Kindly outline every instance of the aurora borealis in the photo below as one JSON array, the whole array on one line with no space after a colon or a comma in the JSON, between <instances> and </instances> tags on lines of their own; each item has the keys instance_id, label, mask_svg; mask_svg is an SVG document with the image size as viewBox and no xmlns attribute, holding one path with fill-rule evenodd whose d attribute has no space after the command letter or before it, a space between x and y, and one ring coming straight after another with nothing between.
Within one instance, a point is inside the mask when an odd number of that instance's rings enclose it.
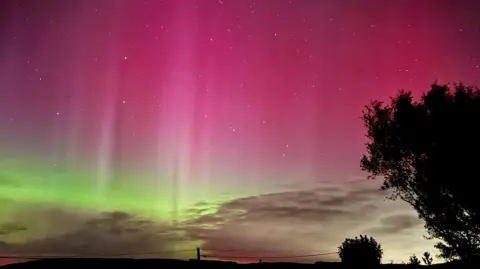
<instances>
[{"instance_id":1,"label":"aurora borealis","mask_svg":"<svg viewBox=\"0 0 480 269\"><path fill-rule=\"evenodd\" d=\"M386 261L403 261L411 255L431 251L434 241L423 240L424 229L410 208L401 202L384 201L386 194L377 191L380 182L366 180L359 166L365 143L360 111L373 99L385 100L399 89L411 90L417 95L437 80L441 83L457 81L480 85L480 24L476 17L480 1L414 0L372 1L258 0L43 0L5 0L0 3L0 134L0 255L95 255L153 253L132 256L194 257L196 247L202 248L208 256L290 256L333 252L345 237L367 233L383 244ZM296 261L335 260L335 255L327 255Z\"/></svg>"}]
</instances>

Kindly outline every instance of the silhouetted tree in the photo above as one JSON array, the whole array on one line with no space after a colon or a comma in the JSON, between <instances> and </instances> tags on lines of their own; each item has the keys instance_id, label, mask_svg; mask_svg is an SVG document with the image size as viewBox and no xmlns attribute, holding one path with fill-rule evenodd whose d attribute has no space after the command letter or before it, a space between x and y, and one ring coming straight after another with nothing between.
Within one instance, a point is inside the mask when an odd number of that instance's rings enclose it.
<instances>
[{"instance_id":1,"label":"silhouetted tree","mask_svg":"<svg viewBox=\"0 0 480 269\"><path fill-rule=\"evenodd\" d=\"M454 90L447 86L434 84L431 88L418 102L414 102L410 92L402 91L387 105L375 100L363 113L363 120L367 130L367 154L362 157L361 166L363 170L369 172L370 179L382 175L383 181L382 189L393 191L392 199L400 198L410 204L424 221L430 239L434 238L441 239L435 246L441 252L439 256L448 260L456 258L467 258L480 254L480 204L478 200L479 193L476 180L480 177L480 127L480 93L477 88L455 85Z\"/></svg>"},{"instance_id":2,"label":"silhouetted tree","mask_svg":"<svg viewBox=\"0 0 480 269\"><path fill-rule=\"evenodd\" d=\"M345 239L341 246L338 247L338 254L342 261L344 263L348 265L363 266L372 266L379 265L381 261L383 255L383 251L380 244L372 237L368 238L366 235L360 235L360 237L350 238Z\"/></svg>"},{"instance_id":3,"label":"silhouetted tree","mask_svg":"<svg viewBox=\"0 0 480 269\"><path fill-rule=\"evenodd\" d=\"M425 265L431 265L433 263L433 259L430 254L429 252L424 252L422 259Z\"/></svg>"},{"instance_id":4,"label":"silhouetted tree","mask_svg":"<svg viewBox=\"0 0 480 269\"><path fill-rule=\"evenodd\" d=\"M413 265L418 267L421 263L420 261L415 254L411 256L410 255L409 262L408 264Z\"/></svg>"}]
</instances>

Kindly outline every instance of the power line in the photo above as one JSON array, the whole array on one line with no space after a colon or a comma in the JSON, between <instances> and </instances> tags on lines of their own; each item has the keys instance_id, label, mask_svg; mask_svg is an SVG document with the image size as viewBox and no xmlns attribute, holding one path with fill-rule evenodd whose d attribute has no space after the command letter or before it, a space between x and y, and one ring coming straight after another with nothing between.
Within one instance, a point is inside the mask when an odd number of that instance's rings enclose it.
<instances>
[{"instance_id":1,"label":"power line","mask_svg":"<svg viewBox=\"0 0 480 269\"><path fill-rule=\"evenodd\" d=\"M129 253L115 254L111 254L99 255L102 256L125 256L142 255L161 254L171 253L184 252L194 252L197 250L193 249L186 249L182 250L176 250L160 251L152 252L134 253Z\"/></svg>"},{"instance_id":2,"label":"power line","mask_svg":"<svg viewBox=\"0 0 480 269\"><path fill-rule=\"evenodd\" d=\"M110 254L106 253L102 254L94 254L88 255L84 254L76 255L17 255L5 256L7 255L0 256L0 258L7 258L30 259L46 259L69 258L92 258L113 257L130 256L143 255L166 254L170 253L185 252L195 252L195 249L184 249L182 250L177 250L159 251L153 252L131 253L122 253Z\"/></svg>"},{"instance_id":3,"label":"power line","mask_svg":"<svg viewBox=\"0 0 480 269\"><path fill-rule=\"evenodd\" d=\"M73 257L75 256L56 256L42 255L34 256L36 255L28 256L8 256L2 255L0 258L5 259L57 259L62 258Z\"/></svg>"},{"instance_id":4,"label":"power line","mask_svg":"<svg viewBox=\"0 0 480 269\"><path fill-rule=\"evenodd\" d=\"M202 251L206 251L225 252L272 252L279 253L292 252L292 250L271 250L253 249L249 250L243 249L201 249ZM318 250L311 250L311 252L323 252L328 250L322 249Z\"/></svg>"},{"instance_id":5,"label":"power line","mask_svg":"<svg viewBox=\"0 0 480 269\"><path fill-rule=\"evenodd\" d=\"M171 250L150 252L134 253L101 254L93 255L9 255L1 255L0 258L6 258L29 259L60 259L83 258L112 258L126 256L149 255L167 254L171 253L188 252L195 252L195 249L183 249L181 250ZM199 256L206 258L214 258L237 259L274 259L297 258L301 258L321 256L336 254L338 252L327 252L325 253L321 253L301 255L266 256L234 256L212 255L208 254ZM288 252L286 251L260 250L241 250L227 249L223 250L219 249L200 249L203 251L228 252L271 252Z\"/></svg>"},{"instance_id":6,"label":"power line","mask_svg":"<svg viewBox=\"0 0 480 269\"><path fill-rule=\"evenodd\" d=\"M243 259L275 259L294 258L300 258L311 257L322 256L334 254L338 253L336 252L330 252L328 253L324 253L312 254L304 255L284 256L235 256L224 256L206 255L202 255L202 257L211 258L217 258L236 259L238 258Z\"/></svg>"},{"instance_id":7,"label":"power line","mask_svg":"<svg viewBox=\"0 0 480 269\"><path fill-rule=\"evenodd\" d=\"M125 256L148 255L163 254L181 252L195 252L195 249L184 249L180 250L171 250L151 252L133 253L127 253L88 255L0 255L0 258L5 259L11 258L18 259L30 260L47 259L77 259L100 258L112 258ZM269 256L239 256L205 255L200 255L201 257L208 258L233 259L279 259L298 258L302 258L324 256L328 255L337 254L337 252L326 252L324 253L309 254L303 255ZM286 251L262 250L251 250L247 251L245 250L223 249L225 250L217 249L201 249L204 251L229 252L272 252L288 252ZM392 263L397 264L404 263L400 260L386 260L381 264L388 264Z\"/></svg>"}]
</instances>

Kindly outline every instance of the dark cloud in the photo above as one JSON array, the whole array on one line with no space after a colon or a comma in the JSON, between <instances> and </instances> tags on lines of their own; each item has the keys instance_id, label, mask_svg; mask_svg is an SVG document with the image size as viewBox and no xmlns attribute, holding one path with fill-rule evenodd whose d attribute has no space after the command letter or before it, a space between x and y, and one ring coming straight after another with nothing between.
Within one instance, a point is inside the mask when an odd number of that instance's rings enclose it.
<instances>
[{"instance_id":1,"label":"dark cloud","mask_svg":"<svg viewBox=\"0 0 480 269\"><path fill-rule=\"evenodd\" d=\"M0 236L5 235L6 235L22 231L25 231L27 228L23 225L18 223L12 222L8 222L6 223L0 224Z\"/></svg>"},{"instance_id":2,"label":"dark cloud","mask_svg":"<svg viewBox=\"0 0 480 269\"><path fill-rule=\"evenodd\" d=\"M110 255L120 255L136 253L140 253L144 254L152 252L157 252L160 256L164 251L166 256L171 256L176 253L173 250L177 244L191 240L175 228L169 225L138 218L124 212L109 212L82 219L77 219L77 224L74 229L62 233L44 237L24 243L16 243L0 242L0 253L10 253L18 255L22 254L27 255L76 255L87 256ZM57 222L49 229L65 229L61 223ZM190 252L189 257L193 257Z\"/></svg>"},{"instance_id":3,"label":"dark cloud","mask_svg":"<svg viewBox=\"0 0 480 269\"><path fill-rule=\"evenodd\" d=\"M349 190L347 187L342 190L340 185L336 189L329 185L329 188L318 187L307 190L294 191L275 193L237 199L224 203L216 212L205 215L193 221L192 224L217 224L231 222L260 222L279 221L289 221L300 220L303 222L329 222L333 220L346 219L361 216L367 216L377 209L378 198L382 198L384 194L377 190Z\"/></svg>"},{"instance_id":4,"label":"dark cloud","mask_svg":"<svg viewBox=\"0 0 480 269\"><path fill-rule=\"evenodd\" d=\"M301 255L336 251L336 247L346 238L366 233L378 239L384 247L387 260L389 253L397 260L400 249L405 249L405 244L417 247L422 254L432 243L421 241L424 232L421 222L412 214L412 210L405 204L385 200L385 193L378 191L378 187L368 181L354 182L339 184L332 183L312 185L302 189L267 194L230 200L220 205L201 202L189 209L186 213L190 218L186 221L171 224L138 217L125 212L114 212L94 213L36 206L18 213L14 216L15 222L0 225L3 240L0 244L0 253L30 254L34 253L76 255L118 254L155 252L166 257L191 258L195 256L195 248L201 245L205 255L220 256L270 256ZM173 253L173 249L190 249L191 253ZM15 242L11 240L18 237L29 238L28 242ZM337 255L321 256L323 260L337 260ZM410 246L407 253L400 253L408 257L414 249ZM313 257L310 261L321 259Z\"/></svg>"},{"instance_id":5,"label":"dark cloud","mask_svg":"<svg viewBox=\"0 0 480 269\"><path fill-rule=\"evenodd\" d=\"M409 229L412 233L412 241L424 252L426 243L419 241L423 232L423 228L420 221L411 214L411 209L405 204L386 200L387 193L379 191L377 186L367 181L355 181L345 184L330 184L326 186L314 186L308 189L275 193L237 199L227 202L220 206L216 212L204 215L188 223L187 230L204 239L203 249L212 249L209 254L215 256L225 256L226 252L214 250L234 249L241 250L236 255L246 256L259 255L263 256L296 255L292 251L303 254L336 251L336 247L346 238L366 233L377 238L395 254L395 249L399 249L395 233ZM320 257L325 260L333 260L338 259L336 255Z\"/></svg>"},{"instance_id":6,"label":"dark cloud","mask_svg":"<svg viewBox=\"0 0 480 269\"><path fill-rule=\"evenodd\" d=\"M380 225L376 227L372 228L368 230L369 233L380 234L393 234L398 233L409 232L410 229L420 227L418 226L424 224L416 215L412 214L401 214L399 215L394 215L385 217L380 220Z\"/></svg>"}]
</instances>

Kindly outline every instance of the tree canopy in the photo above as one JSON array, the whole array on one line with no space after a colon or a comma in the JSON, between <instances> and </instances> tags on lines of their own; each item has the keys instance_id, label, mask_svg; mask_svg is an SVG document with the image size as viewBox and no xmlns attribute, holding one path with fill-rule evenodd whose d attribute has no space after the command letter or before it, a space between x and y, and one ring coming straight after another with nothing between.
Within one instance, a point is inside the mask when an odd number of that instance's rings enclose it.
<instances>
[{"instance_id":1,"label":"tree canopy","mask_svg":"<svg viewBox=\"0 0 480 269\"><path fill-rule=\"evenodd\" d=\"M345 239L341 246L338 247L338 254L342 261L342 263L353 265L371 266L380 264L383 253L381 246L375 239L371 237L369 238L365 235L360 235L360 237L350 238Z\"/></svg>"},{"instance_id":2,"label":"tree canopy","mask_svg":"<svg viewBox=\"0 0 480 269\"><path fill-rule=\"evenodd\" d=\"M410 256L408 264L418 267L421 263L417 256L415 254L411 256Z\"/></svg>"},{"instance_id":3,"label":"tree canopy","mask_svg":"<svg viewBox=\"0 0 480 269\"><path fill-rule=\"evenodd\" d=\"M433 259L430 254L429 252L424 252L422 259L425 265L432 265L433 261Z\"/></svg>"},{"instance_id":4,"label":"tree canopy","mask_svg":"<svg viewBox=\"0 0 480 269\"><path fill-rule=\"evenodd\" d=\"M392 190L392 199L400 198L410 204L416 211L421 219L425 221L425 227L431 239L441 239L435 246L441 253L440 257L450 260L456 258L467 258L480 254L480 205L478 201L479 193L476 182L480 176L480 92L478 88L465 86L461 84L452 86L434 84L429 91L422 95L419 101L414 101L411 92L402 91L387 105L379 101L372 102L363 113L363 120L367 130L367 154L362 157L361 164L362 170L369 172L369 178L382 177L383 181L382 190Z\"/></svg>"}]
</instances>

